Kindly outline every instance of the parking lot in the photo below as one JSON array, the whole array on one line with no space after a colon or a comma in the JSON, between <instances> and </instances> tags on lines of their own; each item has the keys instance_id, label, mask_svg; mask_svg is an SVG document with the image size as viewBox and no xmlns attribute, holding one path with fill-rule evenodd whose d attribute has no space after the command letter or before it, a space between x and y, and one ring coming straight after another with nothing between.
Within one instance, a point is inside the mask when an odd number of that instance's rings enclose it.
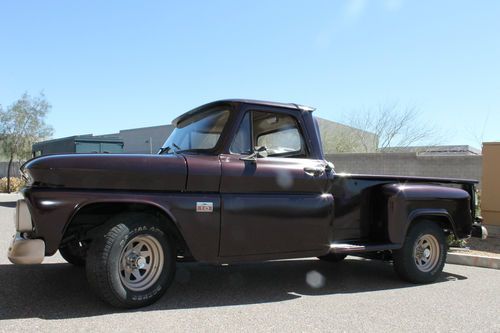
<instances>
[{"instance_id":1,"label":"parking lot","mask_svg":"<svg viewBox=\"0 0 500 333\"><path fill-rule=\"evenodd\" d=\"M389 264L348 257L344 262L337 264L324 263L314 258L225 266L189 263L179 264L174 284L159 302L147 308L125 311L112 308L103 303L92 294L86 282L84 269L67 264L59 255L46 259L42 265L16 266L9 263L6 253L13 231L14 195L0 195L0 331L154 331L391 331L407 331L500 332L500 271L488 269L451 265L446 265L442 276L437 283L426 285L414 285L400 281Z\"/></svg>"}]
</instances>

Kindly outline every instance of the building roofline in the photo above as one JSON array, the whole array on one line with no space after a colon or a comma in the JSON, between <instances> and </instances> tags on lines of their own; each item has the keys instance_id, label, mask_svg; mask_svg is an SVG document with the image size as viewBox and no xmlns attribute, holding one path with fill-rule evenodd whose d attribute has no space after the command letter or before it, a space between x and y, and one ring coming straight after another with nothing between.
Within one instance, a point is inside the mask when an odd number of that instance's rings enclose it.
<instances>
[{"instance_id":1,"label":"building roofline","mask_svg":"<svg viewBox=\"0 0 500 333\"><path fill-rule=\"evenodd\" d=\"M469 153L473 155L481 155L481 150L471 146L467 145L437 145L435 146L399 146L383 148L382 151L387 153L402 152L430 153Z\"/></svg>"},{"instance_id":2,"label":"building roofline","mask_svg":"<svg viewBox=\"0 0 500 333\"><path fill-rule=\"evenodd\" d=\"M70 140L82 142L93 142L116 143L123 143L122 139L118 137L115 138L111 137L95 136L92 134L86 134L82 135L78 135L59 138L43 141L37 142L32 145L32 150L35 150L35 148L48 144L64 141Z\"/></svg>"},{"instance_id":3,"label":"building roofline","mask_svg":"<svg viewBox=\"0 0 500 333\"><path fill-rule=\"evenodd\" d=\"M354 127L350 125L346 125L346 124L331 120L326 119L321 117L315 116L316 119L321 122L326 122L327 125L334 124L340 126L345 127L351 130L366 133L377 137L378 139L378 135L376 133L363 129Z\"/></svg>"},{"instance_id":4,"label":"building roofline","mask_svg":"<svg viewBox=\"0 0 500 333\"><path fill-rule=\"evenodd\" d=\"M142 130L147 129L159 128L163 127L172 126L172 124L164 124L166 125L161 125L149 126L136 128L124 129L119 131L120 133L130 131Z\"/></svg>"},{"instance_id":5,"label":"building roofline","mask_svg":"<svg viewBox=\"0 0 500 333\"><path fill-rule=\"evenodd\" d=\"M90 137L94 135L92 134L84 134L82 135L77 135L65 137L46 140L34 143L33 146L35 146L41 144L53 143L56 142L63 141L71 139L74 139L82 137Z\"/></svg>"}]
</instances>

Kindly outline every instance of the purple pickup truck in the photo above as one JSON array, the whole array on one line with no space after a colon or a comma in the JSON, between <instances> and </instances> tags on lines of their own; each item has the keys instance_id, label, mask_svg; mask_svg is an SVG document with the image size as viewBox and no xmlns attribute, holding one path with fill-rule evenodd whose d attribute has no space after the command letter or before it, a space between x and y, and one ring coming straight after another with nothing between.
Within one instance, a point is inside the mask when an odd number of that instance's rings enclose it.
<instances>
[{"instance_id":1,"label":"purple pickup truck","mask_svg":"<svg viewBox=\"0 0 500 333\"><path fill-rule=\"evenodd\" d=\"M38 264L58 251L71 264L85 266L88 282L98 296L113 306L131 308L148 305L160 298L172 282L177 262L190 260L216 264L304 257L314 257L334 263L352 255L391 260L398 276L415 284L433 282L442 271L447 255L447 235L454 235L457 239L487 236L480 217L475 216L475 180L336 174L332 163L325 160L318 128L312 108L299 105L247 100L223 100L201 106L174 119L175 129L157 155L91 154L49 155L30 160L21 168L28 185L22 191L24 198L18 201L15 222L17 232L8 253L9 259L15 264Z\"/></svg>"}]
</instances>

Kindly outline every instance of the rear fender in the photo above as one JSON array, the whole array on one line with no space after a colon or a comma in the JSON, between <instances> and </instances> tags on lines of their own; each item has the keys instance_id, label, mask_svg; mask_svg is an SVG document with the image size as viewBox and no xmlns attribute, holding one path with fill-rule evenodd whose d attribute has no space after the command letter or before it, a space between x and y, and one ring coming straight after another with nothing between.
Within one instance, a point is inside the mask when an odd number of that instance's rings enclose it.
<instances>
[{"instance_id":1,"label":"rear fender","mask_svg":"<svg viewBox=\"0 0 500 333\"><path fill-rule=\"evenodd\" d=\"M435 221L441 225L444 229L448 229L458 238L463 238L469 236L472 226L472 216L470 210L470 195L465 191L460 189L437 185L429 184L387 184L382 187L382 189L387 201L387 231L390 242L395 243L403 243L409 227L419 219L426 219Z\"/></svg>"}]
</instances>

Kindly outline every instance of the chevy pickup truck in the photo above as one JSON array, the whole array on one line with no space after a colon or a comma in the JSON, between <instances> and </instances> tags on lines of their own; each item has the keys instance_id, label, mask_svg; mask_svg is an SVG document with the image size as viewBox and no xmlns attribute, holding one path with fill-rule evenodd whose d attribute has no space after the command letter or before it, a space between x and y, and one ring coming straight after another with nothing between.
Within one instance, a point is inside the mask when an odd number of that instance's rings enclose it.
<instances>
[{"instance_id":1,"label":"chevy pickup truck","mask_svg":"<svg viewBox=\"0 0 500 333\"><path fill-rule=\"evenodd\" d=\"M443 268L447 253L446 237L451 234L458 239L474 236L485 237L486 232L475 212L475 181L469 180L387 176L336 174L332 163L325 160L317 122L311 113L315 109L299 105L247 100L224 100L203 105L174 119L175 128L157 155L93 154L49 155L30 160L21 168L28 184L22 191L24 198L17 202L16 233L8 252L9 259L16 264L38 264L58 251L71 264L85 266L88 283L101 299L117 307L131 308L149 305L161 297L172 282L177 262L189 260L216 264L304 257L315 257L332 263L342 260L348 255L366 256L391 260L398 276L413 283L428 283L436 280Z\"/></svg>"}]
</instances>

